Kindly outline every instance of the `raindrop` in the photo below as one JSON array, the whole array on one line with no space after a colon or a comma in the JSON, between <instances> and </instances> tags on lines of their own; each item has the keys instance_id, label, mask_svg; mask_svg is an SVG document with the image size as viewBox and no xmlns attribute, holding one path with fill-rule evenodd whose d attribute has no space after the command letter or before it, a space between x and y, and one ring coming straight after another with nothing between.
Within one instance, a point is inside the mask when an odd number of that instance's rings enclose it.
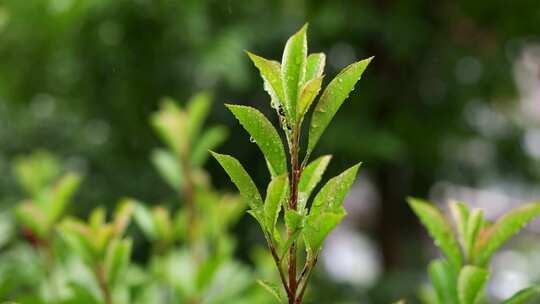
<instances>
[{"instance_id":1,"label":"raindrop","mask_svg":"<svg viewBox=\"0 0 540 304\"><path fill-rule=\"evenodd\" d=\"M255 143L256 143L256 141L251 135L250 137L250 142Z\"/></svg>"}]
</instances>

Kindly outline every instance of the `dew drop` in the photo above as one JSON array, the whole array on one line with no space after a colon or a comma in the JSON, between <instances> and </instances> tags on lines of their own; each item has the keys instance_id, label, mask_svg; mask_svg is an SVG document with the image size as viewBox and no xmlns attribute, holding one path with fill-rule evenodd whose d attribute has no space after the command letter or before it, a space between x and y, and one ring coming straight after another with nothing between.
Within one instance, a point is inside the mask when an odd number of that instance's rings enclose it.
<instances>
[{"instance_id":1,"label":"dew drop","mask_svg":"<svg viewBox=\"0 0 540 304\"><path fill-rule=\"evenodd\" d=\"M251 135L250 137L250 142L255 143L256 143L256 141Z\"/></svg>"}]
</instances>

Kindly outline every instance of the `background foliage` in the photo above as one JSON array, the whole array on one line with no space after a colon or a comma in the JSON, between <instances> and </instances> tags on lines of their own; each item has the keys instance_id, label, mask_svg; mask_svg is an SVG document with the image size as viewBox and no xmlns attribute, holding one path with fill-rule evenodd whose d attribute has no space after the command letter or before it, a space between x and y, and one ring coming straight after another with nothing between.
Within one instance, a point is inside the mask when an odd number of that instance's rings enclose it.
<instances>
[{"instance_id":1,"label":"background foliage","mask_svg":"<svg viewBox=\"0 0 540 304\"><path fill-rule=\"evenodd\" d=\"M538 88L540 2L525 0L508 4L502 1L321 1L33 0L5 0L0 2L0 171L1 208L7 209L24 196L10 170L14 157L42 147L66 159L66 165L86 175L71 207L74 213L85 217L93 206L111 204L127 194L149 203L175 197L148 160L152 149L161 145L155 132L151 131L149 118L164 95L183 101L200 89L212 91L216 99L209 120L228 125L232 135L243 132L221 104L232 101L260 108L269 116L272 112L256 71L242 50L246 49L278 59L286 37L307 20L310 24L310 51L328 53L327 75L333 76L346 64L371 55L376 56L365 76L319 144L316 154L331 153L335 156L327 176L332 176L360 158L366 168L349 202L358 208L348 227L366 232L383 271L372 284L337 283L323 271L315 277L315 284L329 287L321 297L322 303L341 297L353 301L361 299L383 304L402 295L411 295L425 278L423 268L432 254L418 254L418 245L431 246L405 202L404 196L430 197L442 203L449 195L488 209L486 216L493 219L519 202L539 197L540 122ZM259 186L267 181L266 165L255 147L243 136L231 136L220 151L234 153L250 169ZM263 243L252 222L245 217L235 229L239 242L236 256L248 261L253 243ZM218 189L231 184L214 161L207 166ZM133 249L136 259L144 260L148 253L137 239ZM535 273L528 273L527 280L540 279L540 265ZM534 228L524 237L535 238ZM361 269L374 269L367 264Z\"/></svg>"}]
</instances>

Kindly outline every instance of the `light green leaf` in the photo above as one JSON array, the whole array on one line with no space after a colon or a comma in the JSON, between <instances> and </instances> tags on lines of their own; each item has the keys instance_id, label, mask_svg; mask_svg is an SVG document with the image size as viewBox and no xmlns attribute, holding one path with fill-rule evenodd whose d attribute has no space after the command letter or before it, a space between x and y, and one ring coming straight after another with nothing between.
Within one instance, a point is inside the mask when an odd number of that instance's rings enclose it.
<instances>
[{"instance_id":1,"label":"light green leaf","mask_svg":"<svg viewBox=\"0 0 540 304\"><path fill-rule=\"evenodd\" d=\"M298 204L297 209L302 213L305 209L306 204L312 192L317 185L320 181L332 157L331 155L325 155L316 159L306 166L302 173L298 186Z\"/></svg>"},{"instance_id":2,"label":"light green leaf","mask_svg":"<svg viewBox=\"0 0 540 304\"><path fill-rule=\"evenodd\" d=\"M155 241L157 237L157 233L156 228L152 214L148 208L142 204L138 203L134 210L134 219L136 223L142 231L147 238L151 241Z\"/></svg>"},{"instance_id":3,"label":"light green leaf","mask_svg":"<svg viewBox=\"0 0 540 304\"><path fill-rule=\"evenodd\" d=\"M305 216L304 216L293 210L285 210L285 222L286 226L290 232L287 239L284 243L279 244L279 254L280 258L283 258L292 244L296 241L298 237L301 233L304 226Z\"/></svg>"},{"instance_id":4,"label":"light green leaf","mask_svg":"<svg viewBox=\"0 0 540 304\"><path fill-rule=\"evenodd\" d=\"M414 198L409 198L408 203L426 228L438 247L442 250L449 260L454 269L460 269L463 261L461 250L457 240L456 239L451 226L439 210L430 203L426 201Z\"/></svg>"},{"instance_id":5,"label":"light green leaf","mask_svg":"<svg viewBox=\"0 0 540 304\"><path fill-rule=\"evenodd\" d=\"M196 138L198 138L201 128L204 122L208 115L210 109L211 103L211 95L205 92L202 92L192 97L188 103L187 108L187 124L186 131L191 143L193 143Z\"/></svg>"},{"instance_id":6,"label":"light green leaf","mask_svg":"<svg viewBox=\"0 0 540 304\"><path fill-rule=\"evenodd\" d=\"M131 220L132 215L136 205L136 201L132 199L126 198L118 202L114 214L112 223L113 227L113 232L116 237L122 235L129 224Z\"/></svg>"},{"instance_id":7,"label":"light green leaf","mask_svg":"<svg viewBox=\"0 0 540 304\"><path fill-rule=\"evenodd\" d=\"M519 291L510 298L502 302L502 304L525 304L530 302L533 298L537 297L540 293L540 286L533 286L521 290Z\"/></svg>"},{"instance_id":8,"label":"light green leaf","mask_svg":"<svg viewBox=\"0 0 540 304\"><path fill-rule=\"evenodd\" d=\"M159 111L153 113L150 120L152 125L166 144L178 154L184 153L188 143L188 136L185 135L187 130L187 119L186 114L174 100L170 98L164 98L161 102Z\"/></svg>"},{"instance_id":9,"label":"light green leaf","mask_svg":"<svg viewBox=\"0 0 540 304\"><path fill-rule=\"evenodd\" d=\"M466 243L465 237L467 229L467 225L469 218L470 212L468 207L462 202L452 201L449 205L450 211L455 223L458 234L464 248Z\"/></svg>"},{"instance_id":10,"label":"light green leaf","mask_svg":"<svg viewBox=\"0 0 540 304\"><path fill-rule=\"evenodd\" d=\"M307 30L307 23L296 33L287 40L283 54L281 68L281 77L284 91L286 112L290 113L292 121L295 123L296 119L298 96L298 90L304 79L306 70L307 44L306 32Z\"/></svg>"},{"instance_id":11,"label":"light green leaf","mask_svg":"<svg viewBox=\"0 0 540 304\"><path fill-rule=\"evenodd\" d=\"M54 188L52 194L50 203L46 211L49 219L49 223L53 223L57 221L65 210L68 203L71 199L81 182L81 176L75 173L68 173L60 179Z\"/></svg>"},{"instance_id":12,"label":"light green leaf","mask_svg":"<svg viewBox=\"0 0 540 304\"><path fill-rule=\"evenodd\" d=\"M306 219L304 227L302 231L306 245L306 250L312 255L316 255L319 251L324 240L330 233L342 220L346 215L344 208L340 207L339 209L332 212L323 212L316 215L309 215Z\"/></svg>"},{"instance_id":13,"label":"light green leaf","mask_svg":"<svg viewBox=\"0 0 540 304\"><path fill-rule=\"evenodd\" d=\"M255 109L250 107L237 105L226 105L228 109L232 112L256 143L263 153L269 165L272 176L276 176L281 175L287 172L286 157L282 141L274 127L262 113Z\"/></svg>"},{"instance_id":14,"label":"light green leaf","mask_svg":"<svg viewBox=\"0 0 540 304\"><path fill-rule=\"evenodd\" d=\"M124 240L113 240L107 249L105 260L105 268L107 279L107 281L110 286L114 286L118 283L121 276L127 268L130 260L132 244L132 240L126 239Z\"/></svg>"},{"instance_id":15,"label":"light green leaf","mask_svg":"<svg viewBox=\"0 0 540 304\"><path fill-rule=\"evenodd\" d=\"M279 287L272 283L267 281L257 280L257 283L261 286L273 296L277 299L278 303L282 303L283 304L284 302L280 294L281 290Z\"/></svg>"},{"instance_id":16,"label":"light green leaf","mask_svg":"<svg viewBox=\"0 0 540 304\"><path fill-rule=\"evenodd\" d=\"M156 237L161 240L170 241L172 240L174 234L174 230L171 217L169 210L159 206L152 209L152 216L156 231Z\"/></svg>"},{"instance_id":17,"label":"light green leaf","mask_svg":"<svg viewBox=\"0 0 540 304\"><path fill-rule=\"evenodd\" d=\"M429 266L429 276L438 298L440 303L449 304L459 304L456 285L457 281L457 275L455 271L451 265L446 260L442 259L438 259L431 262Z\"/></svg>"},{"instance_id":18,"label":"light green leaf","mask_svg":"<svg viewBox=\"0 0 540 304\"><path fill-rule=\"evenodd\" d=\"M212 152L211 153L216 160L217 160L227 173L240 192L243 197L250 207L254 210L262 210L263 206L263 202L259 192L257 188L252 179L238 160L231 156Z\"/></svg>"},{"instance_id":19,"label":"light green leaf","mask_svg":"<svg viewBox=\"0 0 540 304\"><path fill-rule=\"evenodd\" d=\"M203 133L200 138L195 142L194 147L191 154L191 161L194 166L199 167L204 165L207 160L209 155L208 151L216 148L223 143L226 139L228 135L227 129L223 126L216 126L210 128Z\"/></svg>"},{"instance_id":20,"label":"light green leaf","mask_svg":"<svg viewBox=\"0 0 540 304\"><path fill-rule=\"evenodd\" d=\"M494 252L498 249L515 234L522 229L525 225L538 216L540 212L540 203L532 203L525 206L514 209L497 220L495 224L487 229L478 240L475 250L475 264L482 266L486 265Z\"/></svg>"},{"instance_id":21,"label":"light green leaf","mask_svg":"<svg viewBox=\"0 0 540 304\"><path fill-rule=\"evenodd\" d=\"M270 236L274 234L275 227L277 222L283 201L287 199L288 189L289 188L287 175L283 173L283 175L273 178L271 182L269 183L264 204L265 221L266 225L266 229Z\"/></svg>"},{"instance_id":22,"label":"light green leaf","mask_svg":"<svg viewBox=\"0 0 540 304\"><path fill-rule=\"evenodd\" d=\"M372 59L373 57L351 64L343 70L331 81L322 94L319 101L316 106L312 116L311 123L309 130L308 148L307 149L306 158L308 159L322 134L333 118L344 101L348 96Z\"/></svg>"},{"instance_id":23,"label":"light green leaf","mask_svg":"<svg viewBox=\"0 0 540 304\"><path fill-rule=\"evenodd\" d=\"M153 150L151 154L151 161L161 176L167 184L177 191L181 190L183 183L182 169L181 164L178 159L174 154L164 149L159 148Z\"/></svg>"},{"instance_id":24,"label":"light green leaf","mask_svg":"<svg viewBox=\"0 0 540 304\"><path fill-rule=\"evenodd\" d=\"M40 239L44 239L49 231L49 224L46 216L41 209L34 204L30 202L22 202L15 210L15 214L17 218L22 224L28 228Z\"/></svg>"},{"instance_id":25,"label":"light green leaf","mask_svg":"<svg viewBox=\"0 0 540 304\"><path fill-rule=\"evenodd\" d=\"M474 209L469 216L468 221L466 228L465 241L465 249L467 253L467 256L471 261L474 260L474 251L476 242L479 234L484 222L483 211L480 209Z\"/></svg>"},{"instance_id":26,"label":"light green leaf","mask_svg":"<svg viewBox=\"0 0 540 304\"><path fill-rule=\"evenodd\" d=\"M325 212L334 212L340 209L345 198L356 177L359 168L362 163L358 163L345 171L339 175L334 177L327 182L315 197L309 213L310 216L315 216L320 213Z\"/></svg>"},{"instance_id":27,"label":"light green leaf","mask_svg":"<svg viewBox=\"0 0 540 304\"><path fill-rule=\"evenodd\" d=\"M300 94L298 110L298 115L300 119L306 114L314 100L319 93L322 84L323 76L319 76L319 77L312 79L308 81L301 87Z\"/></svg>"},{"instance_id":28,"label":"light green leaf","mask_svg":"<svg viewBox=\"0 0 540 304\"><path fill-rule=\"evenodd\" d=\"M323 74L325 66L325 63L326 57L324 53L314 53L307 56L306 71L305 80L306 82L312 79L319 77Z\"/></svg>"},{"instance_id":29,"label":"light green leaf","mask_svg":"<svg viewBox=\"0 0 540 304\"><path fill-rule=\"evenodd\" d=\"M485 269L478 267L470 265L465 265L460 272L458 279L458 294L461 304L474 304L479 297L489 276L489 272Z\"/></svg>"},{"instance_id":30,"label":"light green leaf","mask_svg":"<svg viewBox=\"0 0 540 304\"><path fill-rule=\"evenodd\" d=\"M258 69L265 83L265 90L267 90L272 100L276 101L281 104L285 103L285 99L283 89L283 85L281 79L281 66L279 62L271 60L266 59L249 52L246 52L254 64Z\"/></svg>"}]
</instances>

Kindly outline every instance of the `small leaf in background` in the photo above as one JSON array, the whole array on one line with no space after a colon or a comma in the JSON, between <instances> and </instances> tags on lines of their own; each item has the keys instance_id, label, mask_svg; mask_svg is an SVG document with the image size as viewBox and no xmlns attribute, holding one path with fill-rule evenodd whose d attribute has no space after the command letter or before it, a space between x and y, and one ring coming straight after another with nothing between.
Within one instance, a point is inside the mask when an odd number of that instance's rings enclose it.
<instances>
[{"instance_id":1,"label":"small leaf in background","mask_svg":"<svg viewBox=\"0 0 540 304\"><path fill-rule=\"evenodd\" d=\"M151 160L153 164L160 174L166 183L174 189L178 191L182 188L183 182L182 169L181 164L178 159L174 154L164 149L159 148L153 150L151 156Z\"/></svg>"},{"instance_id":2,"label":"small leaf in background","mask_svg":"<svg viewBox=\"0 0 540 304\"><path fill-rule=\"evenodd\" d=\"M79 186L81 182L81 176L75 173L68 173L59 180L55 186L52 193L50 202L46 211L50 222L53 223L58 220L65 210L67 205L73 196L75 192Z\"/></svg>"},{"instance_id":3,"label":"small leaf in background","mask_svg":"<svg viewBox=\"0 0 540 304\"><path fill-rule=\"evenodd\" d=\"M307 44L306 32L308 27L306 23L299 31L289 38L285 45L281 67L281 76L285 98L285 105L287 112L291 114L292 121L295 122L296 118L298 95L299 95L298 90L304 79L306 70Z\"/></svg>"},{"instance_id":4,"label":"small leaf in background","mask_svg":"<svg viewBox=\"0 0 540 304\"><path fill-rule=\"evenodd\" d=\"M475 250L476 265L485 266L493 254L499 248L515 234L521 230L525 225L538 216L540 212L540 203L532 203L525 206L517 208L504 215L485 231L478 240Z\"/></svg>"},{"instance_id":5,"label":"small leaf in background","mask_svg":"<svg viewBox=\"0 0 540 304\"><path fill-rule=\"evenodd\" d=\"M273 296L275 297L279 304L280 303L284 303L284 302L280 294L281 290L278 286L272 283L267 281L257 280L257 283L260 285Z\"/></svg>"},{"instance_id":6,"label":"small leaf in background","mask_svg":"<svg viewBox=\"0 0 540 304\"><path fill-rule=\"evenodd\" d=\"M157 237L157 229L152 214L148 208L144 204L138 203L134 209L134 219L136 223L142 231L144 233L145 237L152 241L156 241Z\"/></svg>"},{"instance_id":7,"label":"small leaf in background","mask_svg":"<svg viewBox=\"0 0 540 304\"><path fill-rule=\"evenodd\" d=\"M538 297L540 293L540 286L533 286L521 290L508 299L502 302L502 304L524 304L531 303L530 301L534 298Z\"/></svg>"},{"instance_id":8,"label":"small leaf in background","mask_svg":"<svg viewBox=\"0 0 540 304\"><path fill-rule=\"evenodd\" d=\"M278 217L280 212L283 201L287 199L288 190L289 186L288 181L288 176L285 174L279 176L272 179L268 186L268 187L264 204L264 212L265 216L266 230L268 231L269 235L273 235Z\"/></svg>"},{"instance_id":9,"label":"small leaf in background","mask_svg":"<svg viewBox=\"0 0 540 304\"><path fill-rule=\"evenodd\" d=\"M320 181L332 157L331 155L325 155L316 159L306 166L302 173L298 186L298 205L297 209L302 213L305 209L306 204L312 192L317 185Z\"/></svg>"},{"instance_id":10,"label":"small leaf in background","mask_svg":"<svg viewBox=\"0 0 540 304\"><path fill-rule=\"evenodd\" d=\"M20 204L15 210L15 214L17 218L22 224L28 228L34 233L37 238L41 239L45 238L49 228L49 223L46 216L41 209L34 204L28 201Z\"/></svg>"},{"instance_id":11,"label":"small leaf in background","mask_svg":"<svg viewBox=\"0 0 540 304\"><path fill-rule=\"evenodd\" d=\"M265 89L269 94L273 102L279 103L277 106L282 106L285 100L281 78L281 66L279 62L266 59L249 52L247 52L249 57L258 69L262 77L265 84ZM275 104L271 107L276 108Z\"/></svg>"},{"instance_id":12,"label":"small leaf in background","mask_svg":"<svg viewBox=\"0 0 540 304\"><path fill-rule=\"evenodd\" d=\"M481 229L484 223L483 210L479 209L474 209L470 214L466 227L465 242L465 248L467 256L470 260L474 260L474 251L476 242Z\"/></svg>"},{"instance_id":13,"label":"small leaf in background","mask_svg":"<svg viewBox=\"0 0 540 304\"><path fill-rule=\"evenodd\" d=\"M489 276L489 272L485 269L478 267L470 265L465 265L462 269L459 274L458 281L458 293L460 304L474 304L479 297L486 283Z\"/></svg>"},{"instance_id":14,"label":"small leaf in background","mask_svg":"<svg viewBox=\"0 0 540 304\"><path fill-rule=\"evenodd\" d=\"M321 76L310 80L303 85L300 90L300 93L298 109L298 115L301 119L308 111L311 105L319 93L322 84L323 76Z\"/></svg>"},{"instance_id":15,"label":"small leaf in background","mask_svg":"<svg viewBox=\"0 0 540 304\"><path fill-rule=\"evenodd\" d=\"M307 56L305 82L321 76L324 72L325 64L326 57L324 53L314 53Z\"/></svg>"},{"instance_id":16,"label":"small leaf in background","mask_svg":"<svg viewBox=\"0 0 540 304\"><path fill-rule=\"evenodd\" d=\"M131 219L136 203L133 199L124 199L119 202L114 214L113 223L113 233L117 236L123 234L129 223Z\"/></svg>"},{"instance_id":17,"label":"small leaf in background","mask_svg":"<svg viewBox=\"0 0 540 304\"><path fill-rule=\"evenodd\" d=\"M426 228L438 247L442 250L449 260L454 269L460 269L463 261L461 250L450 224L437 208L430 203L426 201L414 198L409 198L408 200L409 204L422 223Z\"/></svg>"},{"instance_id":18,"label":"small leaf in background","mask_svg":"<svg viewBox=\"0 0 540 304\"><path fill-rule=\"evenodd\" d=\"M438 298L440 303L449 304L460 304L458 300L456 281L457 283L457 275L453 267L446 260L442 259L438 259L431 262L429 266L429 276Z\"/></svg>"},{"instance_id":19,"label":"small leaf in background","mask_svg":"<svg viewBox=\"0 0 540 304\"><path fill-rule=\"evenodd\" d=\"M467 224L469 219L470 211L468 207L462 202L452 201L449 205L450 211L455 223L458 234L464 248L466 243L465 237L467 229Z\"/></svg>"},{"instance_id":20,"label":"small leaf in background","mask_svg":"<svg viewBox=\"0 0 540 304\"><path fill-rule=\"evenodd\" d=\"M58 159L48 152L44 150L39 150L31 154L17 157L14 162L13 170L19 184L31 195L35 198L40 195L42 191L56 179L60 174L61 165Z\"/></svg>"},{"instance_id":21,"label":"small leaf in background","mask_svg":"<svg viewBox=\"0 0 540 304\"><path fill-rule=\"evenodd\" d=\"M254 210L262 210L263 206L263 202L259 192L257 188L252 179L238 160L231 156L217 153L215 152L210 152L216 160L217 160L227 173L240 192L243 197L251 208Z\"/></svg>"},{"instance_id":22,"label":"small leaf in background","mask_svg":"<svg viewBox=\"0 0 540 304\"><path fill-rule=\"evenodd\" d=\"M209 156L208 151L216 148L222 144L226 139L228 135L228 132L226 128L222 126L214 126L205 131L201 136L194 144L191 155L191 161L194 166L199 167L204 165L207 160Z\"/></svg>"},{"instance_id":23,"label":"small leaf in background","mask_svg":"<svg viewBox=\"0 0 540 304\"><path fill-rule=\"evenodd\" d=\"M187 135L191 143L193 143L195 139L199 137L201 129L207 116L210 109L211 103L211 96L207 93L203 92L197 94L190 99L187 104L187 124L186 129Z\"/></svg>"},{"instance_id":24,"label":"small leaf in background","mask_svg":"<svg viewBox=\"0 0 540 304\"><path fill-rule=\"evenodd\" d=\"M158 240L172 241L173 237L173 227L169 210L162 207L158 206L151 211L154 225L155 225L156 236Z\"/></svg>"},{"instance_id":25,"label":"small leaf in background","mask_svg":"<svg viewBox=\"0 0 540 304\"><path fill-rule=\"evenodd\" d=\"M132 244L131 240L126 239L124 240L113 240L110 244L107 249L105 260L105 270L107 281L110 286L115 286L118 282L119 278L121 278L122 273L125 272L130 261Z\"/></svg>"},{"instance_id":26,"label":"small leaf in background","mask_svg":"<svg viewBox=\"0 0 540 304\"><path fill-rule=\"evenodd\" d=\"M250 107L237 105L226 105L227 107L234 115L256 143L263 153L270 166L270 171L272 176L276 176L281 175L287 172L287 161L282 140L274 127L262 113L255 109Z\"/></svg>"},{"instance_id":27,"label":"small leaf in background","mask_svg":"<svg viewBox=\"0 0 540 304\"><path fill-rule=\"evenodd\" d=\"M186 136L187 122L186 113L182 111L179 105L177 105L175 101L169 98L164 98L160 104L160 110L151 115L151 123L162 139L176 154L182 154L185 150L188 144L188 137Z\"/></svg>"},{"instance_id":28,"label":"small leaf in background","mask_svg":"<svg viewBox=\"0 0 540 304\"><path fill-rule=\"evenodd\" d=\"M309 130L308 149L307 147L306 158L308 159L325 129L333 118L358 81L373 57L370 58L351 64L343 70L331 81L322 94L315 108L313 113Z\"/></svg>"}]
</instances>

